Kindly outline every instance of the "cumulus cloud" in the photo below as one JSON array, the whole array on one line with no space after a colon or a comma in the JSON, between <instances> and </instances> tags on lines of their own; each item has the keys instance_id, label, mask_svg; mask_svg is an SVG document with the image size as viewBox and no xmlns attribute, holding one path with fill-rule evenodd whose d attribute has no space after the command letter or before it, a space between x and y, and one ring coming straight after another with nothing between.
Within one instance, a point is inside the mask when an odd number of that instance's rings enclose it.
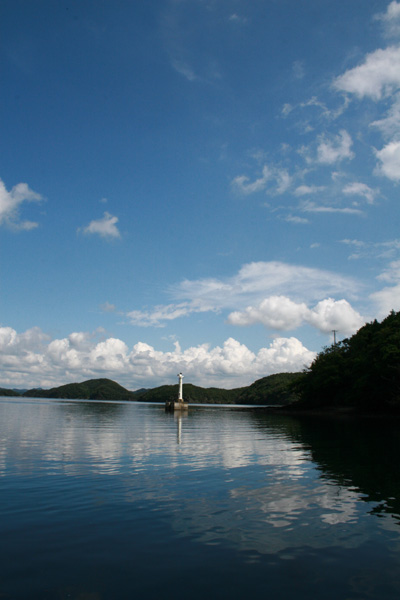
<instances>
[{"instance_id":1,"label":"cumulus cloud","mask_svg":"<svg viewBox=\"0 0 400 600\"><path fill-rule=\"evenodd\" d=\"M309 309L305 303L297 303L284 296L273 296L263 300L257 307L249 306L243 312L235 311L228 316L228 322L233 325L247 326L260 323L271 329L280 330L291 330L300 326L305 323L312 325L322 332L327 333L335 329L346 335L354 333L366 322L361 315L351 307L349 303L343 299L336 301L331 298L325 299L317 303L316 307Z\"/></svg>"},{"instance_id":2,"label":"cumulus cloud","mask_svg":"<svg viewBox=\"0 0 400 600\"><path fill-rule=\"evenodd\" d=\"M380 192L371 188L367 185L363 183L359 182L353 182L346 185L343 189L343 193L347 195L360 196L366 199L369 204L373 204L376 197Z\"/></svg>"},{"instance_id":3,"label":"cumulus cloud","mask_svg":"<svg viewBox=\"0 0 400 600\"><path fill-rule=\"evenodd\" d=\"M239 316L249 305L265 315L267 307L269 312L265 319L278 322L281 318L280 313L283 309L279 301L274 302L271 298L287 296L284 308L287 314L287 306L293 306L289 297L297 298L296 302L313 302L334 294L346 295L354 298L359 289L359 285L355 280L328 271L273 261L271 262L257 262L244 265L236 275L222 279L211 278L196 280L185 280L168 290L179 302L157 306L150 310L133 310L126 314L131 324L141 326L165 326L166 322L195 313L228 310ZM259 304L265 302L260 310Z\"/></svg>"},{"instance_id":4,"label":"cumulus cloud","mask_svg":"<svg viewBox=\"0 0 400 600\"><path fill-rule=\"evenodd\" d=\"M365 323L365 319L355 310L352 307L347 301L343 299L336 301L332 298L328 298L321 301L312 309L306 319L307 322L317 328L322 332L327 333L335 329L342 333L347 335L355 333Z\"/></svg>"},{"instance_id":5,"label":"cumulus cloud","mask_svg":"<svg viewBox=\"0 0 400 600\"><path fill-rule=\"evenodd\" d=\"M308 312L308 309L305 303L296 303L284 296L272 296L265 299L256 307L250 306L241 312L239 311L232 312L228 317L229 324L244 326L261 323L269 328L277 330L287 330L294 329L300 326L305 317Z\"/></svg>"},{"instance_id":6,"label":"cumulus cloud","mask_svg":"<svg viewBox=\"0 0 400 600\"><path fill-rule=\"evenodd\" d=\"M20 219L20 215L21 205L26 202L39 202L43 199L41 195L31 190L26 183L20 183L13 187L11 191L7 191L4 183L0 178L0 226L3 225L14 230L30 230L37 227L39 223Z\"/></svg>"},{"instance_id":7,"label":"cumulus cloud","mask_svg":"<svg viewBox=\"0 0 400 600\"><path fill-rule=\"evenodd\" d=\"M379 49L367 55L365 59L364 63L345 72L334 81L334 86L337 90L353 94L360 98L369 97L376 101L393 94L400 86L400 47L396 46L392 46L385 49Z\"/></svg>"},{"instance_id":8,"label":"cumulus cloud","mask_svg":"<svg viewBox=\"0 0 400 600\"><path fill-rule=\"evenodd\" d=\"M377 172L396 182L400 181L400 141L392 141L385 146L380 150L375 152L380 163L377 168Z\"/></svg>"},{"instance_id":9,"label":"cumulus cloud","mask_svg":"<svg viewBox=\"0 0 400 600\"><path fill-rule=\"evenodd\" d=\"M121 238L120 233L117 227L118 219L117 217L112 215L106 211L101 219L91 221L87 227L78 229L78 231L88 235L96 234L105 239Z\"/></svg>"},{"instance_id":10,"label":"cumulus cloud","mask_svg":"<svg viewBox=\"0 0 400 600\"><path fill-rule=\"evenodd\" d=\"M312 362L316 355L295 338L277 338L268 346L255 353L233 338L227 339L222 346L211 347L207 344L181 349L177 342L173 351L163 352L143 342L139 342L130 349L121 339L109 338L98 341L95 334L84 332L76 332L63 339L51 339L36 328L20 334L10 327L0 327L0 365L2 369L2 385L13 387L46 387L98 377L109 377L132 389L143 387L153 387L167 383L175 383L177 372L183 371L188 381L205 386L214 385L231 388L249 384L256 379L272 373L301 370Z\"/></svg>"},{"instance_id":11,"label":"cumulus cloud","mask_svg":"<svg viewBox=\"0 0 400 600\"><path fill-rule=\"evenodd\" d=\"M345 159L351 159L355 156L351 150L352 142L351 137L346 130L341 130L338 135L335 135L328 138L327 136L319 136L317 151L317 163L330 165Z\"/></svg>"}]
</instances>

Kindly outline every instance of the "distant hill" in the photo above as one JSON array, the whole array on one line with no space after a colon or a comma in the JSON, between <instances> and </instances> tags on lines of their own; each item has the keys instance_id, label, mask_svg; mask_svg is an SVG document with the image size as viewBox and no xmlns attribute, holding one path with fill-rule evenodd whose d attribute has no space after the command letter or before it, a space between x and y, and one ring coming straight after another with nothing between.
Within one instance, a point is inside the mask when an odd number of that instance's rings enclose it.
<instances>
[{"instance_id":1,"label":"distant hill","mask_svg":"<svg viewBox=\"0 0 400 600\"><path fill-rule=\"evenodd\" d=\"M74 383L65 385L47 390L39 389L33 389L25 391L22 395L26 397L54 398L73 399L86 399L109 400L135 400L137 397L136 393L129 391L112 380L103 378L104 379L94 379L79 383Z\"/></svg>"},{"instance_id":2,"label":"distant hill","mask_svg":"<svg viewBox=\"0 0 400 600\"><path fill-rule=\"evenodd\" d=\"M258 380L249 386L230 390L218 388L204 388L190 384L184 384L183 389L183 395L186 402L193 403L228 404L261 405L275 405L280 406L289 404L297 399L297 394L291 389L291 384L301 376L301 373L282 373L268 376ZM166 385L139 393L135 400L151 402L164 402L176 399L178 395L178 385Z\"/></svg>"},{"instance_id":3,"label":"distant hill","mask_svg":"<svg viewBox=\"0 0 400 600\"><path fill-rule=\"evenodd\" d=\"M184 398L188 403L263 405L275 405L279 406L291 404L296 398L291 386L293 381L302 374L296 373L281 373L262 378L249 386L228 390L214 387L208 388L199 387L189 383L184 384L183 389ZM135 391L130 391L110 379L93 379L80 383L73 383L56 387L46 390L37 388L28 390L20 394L12 390L0 389L0 396L19 396L39 398L81 399L98 400L120 400L164 403L176 399L178 395L178 385L166 385L151 389L142 389Z\"/></svg>"},{"instance_id":4,"label":"distant hill","mask_svg":"<svg viewBox=\"0 0 400 600\"><path fill-rule=\"evenodd\" d=\"M217 388L204 388L187 383L183 385L183 392L184 400L190 403L232 404L235 404L238 394L241 389L232 390L228 390ZM156 388L147 390L137 394L136 400L148 402L164 402L174 400L178 397L178 385L165 385Z\"/></svg>"},{"instance_id":5,"label":"distant hill","mask_svg":"<svg viewBox=\"0 0 400 600\"><path fill-rule=\"evenodd\" d=\"M0 388L0 396L16 397L20 396L20 394L14 390L10 389Z\"/></svg>"}]
</instances>

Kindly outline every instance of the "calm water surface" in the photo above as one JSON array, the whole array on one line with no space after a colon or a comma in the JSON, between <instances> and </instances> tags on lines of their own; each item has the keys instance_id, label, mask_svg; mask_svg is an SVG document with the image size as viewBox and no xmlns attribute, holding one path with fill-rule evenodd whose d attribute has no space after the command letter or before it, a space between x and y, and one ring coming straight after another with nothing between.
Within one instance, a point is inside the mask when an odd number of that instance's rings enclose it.
<instances>
[{"instance_id":1,"label":"calm water surface","mask_svg":"<svg viewBox=\"0 0 400 600\"><path fill-rule=\"evenodd\" d=\"M231 598L387 600L400 598L400 422L303 419L265 415L259 411L220 408L194 407L182 418L164 412L163 406L126 403L15 399L0 398L0 598L103 600L145 598Z\"/></svg>"}]
</instances>

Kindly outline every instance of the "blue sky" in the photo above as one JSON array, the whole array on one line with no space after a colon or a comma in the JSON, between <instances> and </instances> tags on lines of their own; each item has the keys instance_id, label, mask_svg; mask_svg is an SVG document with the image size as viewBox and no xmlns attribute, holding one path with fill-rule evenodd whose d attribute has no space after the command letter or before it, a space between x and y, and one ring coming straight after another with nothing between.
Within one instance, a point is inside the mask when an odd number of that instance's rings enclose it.
<instances>
[{"instance_id":1,"label":"blue sky","mask_svg":"<svg viewBox=\"0 0 400 600\"><path fill-rule=\"evenodd\" d=\"M1 73L0 254L0 387L49 386L107 376L132 389L176 382L176 372L183 370L186 381L205 386L238 387L275 372L302 370L323 347L331 343L334 328L339 340L352 334L366 322L400 309L399 183L400 179L400 2L353 0L183 0L125 1L1 0Z\"/></svg>"}]
</instances>

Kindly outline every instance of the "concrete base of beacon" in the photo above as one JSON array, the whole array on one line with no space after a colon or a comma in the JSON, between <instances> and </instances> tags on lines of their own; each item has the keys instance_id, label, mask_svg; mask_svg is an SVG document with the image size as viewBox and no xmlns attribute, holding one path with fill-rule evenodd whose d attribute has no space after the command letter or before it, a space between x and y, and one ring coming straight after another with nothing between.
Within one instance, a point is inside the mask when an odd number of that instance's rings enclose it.
<instances>
[{"instance_id":1,"label":"concrete base of beacon","mask_svg":"<svg viewBox=\"0 0 400 600\"><path fill-rule=\"evenodd\" d=\"M183 401L184 400L179 400L177 401L167 401L165 404L165 409L167 412L182 411L187 411L188 409L188 403Z\"/></svg>"}]
</instances>

